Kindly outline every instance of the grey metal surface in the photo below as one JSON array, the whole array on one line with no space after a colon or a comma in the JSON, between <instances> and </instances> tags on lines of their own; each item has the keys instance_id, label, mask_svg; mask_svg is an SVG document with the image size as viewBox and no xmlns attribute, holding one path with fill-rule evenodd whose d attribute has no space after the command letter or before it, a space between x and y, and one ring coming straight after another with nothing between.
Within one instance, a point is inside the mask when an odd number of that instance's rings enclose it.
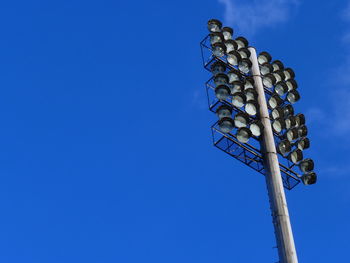
<instances>
[{"instance_id":1,"label":"grey metal surface","mask_svg":"<svg viewBox=\"0 0 350 263\"><path fill-rule=\"evenodd\" d=\"M254 77L255 87L258 94L258 98L259 110L261 121L264 126L264 130L261 141L261 150L263 154L264 164L266 172L266 181L270 203L278 250L280 261L280 263L296 263L298 262L291 225L289 215L286 199L281 176L275 143L267 106L265 94L255 49L251 47L249 49L251 53L250 59L252 63L252 73Z\"/></svg>"}]
</instances>

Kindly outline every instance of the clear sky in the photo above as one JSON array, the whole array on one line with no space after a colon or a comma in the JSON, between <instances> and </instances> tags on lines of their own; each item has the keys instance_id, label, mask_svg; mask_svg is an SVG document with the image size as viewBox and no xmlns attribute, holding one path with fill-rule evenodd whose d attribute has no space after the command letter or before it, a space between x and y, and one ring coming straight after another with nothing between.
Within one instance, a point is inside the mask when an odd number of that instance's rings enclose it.
<instances>
[{"instance_id":1,"label":"clear sky","mask_svg":"<svg viewBox=\"0 0 350 263\"><path fill-rule=\"evenodd\" d=\"M0 263L110 262L129 263L193 263L278 262L264 178L252 170L212 146L210 128L216 117L208 111L204 84L210 75L202 68L199 42L207 35L206 23L209 18L218 18L234 28L236 36L243 35L260 51L267 51L294 69L302 98L294 109L306 115L312 145L306 156L315 159L318 183L308 187L301 185L286 193L300 262L348 262L350 246L350 164L348 158L350 123L350 1L320 1L272 0L250 1L227 0L127 1L3 1L0 7L0 85L1 89L0 102Z\"/></svg>"}]
</instances>

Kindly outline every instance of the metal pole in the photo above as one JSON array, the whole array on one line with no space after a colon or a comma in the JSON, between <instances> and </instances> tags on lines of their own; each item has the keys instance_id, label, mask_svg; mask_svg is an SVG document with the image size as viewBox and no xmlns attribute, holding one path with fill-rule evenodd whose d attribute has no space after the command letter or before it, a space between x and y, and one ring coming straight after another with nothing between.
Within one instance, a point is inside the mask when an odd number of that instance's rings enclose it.
<instances>
[{"instance_id":1,"label":"metal pole","mask_svg":"<svg viewBox=\"0 0 350 263\"><path fill-rule=\"evenodd\" d=\"M266 182L272 215L280 262L281 263L296 263L298 262L291 225L288 210L286 199L281 176L277 154L273 134L263 85L255 49L251 46L249 49L251 53L250 59L252 63L252 73L254 78L255 86L258 96L260 119L264 127L261 143L261 149L264 160L264 165L266 172Z\"/></svg>"}]
</instances>

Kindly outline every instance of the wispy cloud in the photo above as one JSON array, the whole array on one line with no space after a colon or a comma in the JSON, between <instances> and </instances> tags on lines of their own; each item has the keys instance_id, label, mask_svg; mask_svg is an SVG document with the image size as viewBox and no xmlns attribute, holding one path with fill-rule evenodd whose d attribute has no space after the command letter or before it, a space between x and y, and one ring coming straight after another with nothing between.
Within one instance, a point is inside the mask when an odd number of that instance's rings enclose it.
<instances>
[{"instance_id":1,"label":"wispy cloud","mask_svg":"<svg viewBox=\"0 0 350 263\"><path fill-rule=\"evenodd\" d=\"M244 35L251 35L255 33L258 29L266 27L271 27L285 22L289 19L291 14L295 8L298 4L298 0L254 0L250 1L242 0L217 0L225 6L225 13L224 15L225 23L229 25L233 25L238 28L246 34Z\"/></svg>"}]
</instances>

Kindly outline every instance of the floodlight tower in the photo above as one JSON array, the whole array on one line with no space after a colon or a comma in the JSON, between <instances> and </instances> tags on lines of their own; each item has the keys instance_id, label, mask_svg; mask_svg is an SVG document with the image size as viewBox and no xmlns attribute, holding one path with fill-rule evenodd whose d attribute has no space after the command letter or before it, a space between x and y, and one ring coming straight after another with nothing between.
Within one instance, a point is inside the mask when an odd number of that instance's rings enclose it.
<instances>
[{"instance_id":1,"label":"floodlight tower","mask_svg":"<svg viewBox=\"0 0 350 263\"><path fill-rule=\"evenodd\" d=\"M285 67L281 61L277 60L272 61L271 54L262 51L258 56L254 47L249 47L248 41L243 37L233 38L233 29L228 27L222 27L220 20L212 19L208 21L209 33L201 43L201 47L204 67L212 73L212 77L206 82L209 109L217 115L219 119L212 127L213 141L215 146L264 175L266 182L272 215L280 263L294 263L298 262L284 189L292 190L301 181L306 185L315 184L318 176L313 172L314 164L312 159L303 157L303 151L310 147L310 140L306 137L308 133L304 114L294 114L294 109L292 105L300 99L297 82L294 80L295 74L293 70ZM279 160L278 155L282 156Z\"/></svg>"}]
</instances>

